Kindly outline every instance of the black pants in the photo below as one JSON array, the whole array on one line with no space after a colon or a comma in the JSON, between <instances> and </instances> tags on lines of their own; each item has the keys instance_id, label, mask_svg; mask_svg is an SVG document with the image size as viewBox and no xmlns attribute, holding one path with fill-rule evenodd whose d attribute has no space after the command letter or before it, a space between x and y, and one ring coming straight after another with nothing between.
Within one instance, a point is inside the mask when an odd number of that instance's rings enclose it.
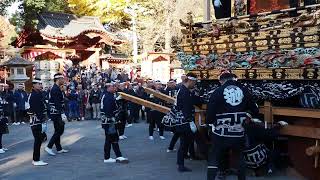
<instances>
[{"instance_id":1,"label":"black pants","mask_svg":"<svg viewBox=\"0 0 320 180\"><path fill-rule=\"evenodd\" d=\"M177 152L177 164L180 166L184 166L184 158L188 151L189 145L190 147L191 136L192 136L191 132L187 132L183 133L179 133L178 135L180 138L180 146Z\"/></svg>"},{"instance_id":2,"label":"black pants","mask_svg":"<svg viewBox=\"0 0 320 180\"><path fill-rule=\"evenodd\" d=\"M179 134L174 132L173 138L172 136L168 149L170 150L173 150L175 145L179 138Z\"/></svg>"},{"instance_id":3,"label":"black pants","mask_svg":"<svg viewBox=\"0 0 320 180\"><path fill-rule=\"evenodd\" d=\"M125 122L121 122L117 124L117 128L119 135L120 136L124 135L125 128L126 122L124 121Z\"/></svg>"},{"instance_id":4,"label":"black pants","mask_svg":"<svg viewBox=\"0 0 320 180\"><path fill-rule=\"evenodd\" d=\"M151 111L149 110L147 111L146 112L146 119L147 123L150 123L152 118L151 113Z\"/></svg>"},{"instance_id":5,"label":"black pants","mask_svg":"<svg viewBox=\"0 0 320 180\"><path fill-rule=\"evenodd\" d=\"M0 132L0 149L2 149L2 134Z\"/></svg>"},{"instance_id":6,"label":"black pants","mask_svg":"<svg viewBox=\"0 0 320 180\"><path fill-rule=\"evenodd\" d=\"M52 120L54 124L54 133L49 142L47 147L50 148L52 148L54 144L55 145L57 150L58 151L62 150L61 143L60 144L60 139L62 135L64 132L64 127L65 123L62 121L61 116L59 119L59 117L54 119L52 117Z\"/></svg>"},{"instance_id":7,"label":"black pants","mask_svg":"<svg viewBox=\"0 0 320 180\"><path fill-rule=\"evenodd\" d=\"M216 7L214 6L215 13L216 19L227 18L231 17L231 0L220 0L222 4L222 6L218 7ZM214 1L216 0L212 0L212 4L214 4Z\"/></svg>"},{"instance_id":8,"label":"black pants","mask_svg":"<svg viewBox=\"0 0 320 180\"><path fill-rule=\"evenodd\" d=\"M162 136L163 136L164 132L164 127L161 123L161 121L164 115L162 115L164 114L156 111L152 111L150 112L151 114L151 120L149 124L149 136L153 136L153 132L156 124L158 129L159 127L159 135Z\"/></svg>"},{"instance_id":9,"label":"black pants","mask_svg":"<svg viewBox=\"0 0 320 180\"><path fill-rule=\"evenodd\" d=\"M40 151L43 138L42 130L42 126L40 125L36 125L32 127L31 126L32 133L34 137L33 155L33 161L40 161Z\"/></svg>"},{"instance_id":10,"label":"black pants","mask_svg":"<svg viewBox=\"0 0 320 180\"><path fill-rule=\"evenodd\" d=\"M138 123L139 117L139 108L134 108L130 109L130 114L128 119L128 123L130 124L134 123Z\"/></svg>"},{"instance_id":11,"label":"black pants","mask_svg":"<svg viewBox=\"0 0 320 180\"><path fill-rule=\"evenodd\" d=\"M246 179L245 174L245 165L243 155L242 153L244 148L245 143L244 138L238 138L222 137L212 134L211 137L212 143L212 147L210 151L209 152L208 161L207 180L215 180L218 171L218 167L221 167L221 157L225 155L225 151L226 152L230 150L235 154L237 158L236 162L238 162L238 180L244 180Z\"/></svg>"},{"instance_id":12,"label":"black pants","mask_svg":"<svg viewBox=\"0 0 320 180\"><path fill-rule=\"evenodd\" d=\"M18 122L22 123L20 122L24 122L25 118L24 120L25 116L25 111L23 110L17 110L16 113L17 111L16 116L16 123Z\"/></svg>"},{"instance_id":13,"label":"black pants","mask_svg":"<svg viewBox=\"0 0 320 180\"><path fill-rule=\"evenodd\" d=\"M111 134L110 136L106 130L105 132L105 136L104 153L104 159L106 160L110 158L111 145L112 147L114 152L116 156L116 157L120 157L122 156L118 142L118 140L112 140L114 139Z\"/></svg>"},{"instance_id":14,"label":"black pants","mask_svg":"<svg viewBox=\"0 0 320 180\"><path fill-rule=\"evenodd\" d=\"M248 146L252 145L265 144L270 151L268 151L268 162L267 167L271 169L273 169L275 165L274 166L275 162L279 156L279 151L273 148L273 143L280 134L280 126L266 129L263 127L265 126L257 125L253 123L252 124L246 125L245 128L246 133L247 137L247 143L250 145Z\"/></svg>"}]
</instances>

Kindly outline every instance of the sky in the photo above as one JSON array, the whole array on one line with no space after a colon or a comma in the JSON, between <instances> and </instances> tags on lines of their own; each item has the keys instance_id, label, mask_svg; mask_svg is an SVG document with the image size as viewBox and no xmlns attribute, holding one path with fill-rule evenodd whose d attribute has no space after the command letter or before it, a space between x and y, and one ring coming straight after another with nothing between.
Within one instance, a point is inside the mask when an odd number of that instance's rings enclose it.
<instances>
[{"instance_id":1,"label":"sky","mask_svg":"<svg viewBox=\"0 0 320 180\"><path fill-rule=\"evenodd\" d=\"M6 18L10 18L12 15L13 14L17 11L19 6L21 2L17 1L15 2L9 7L7 9L8 14Z\"/></svg>"}]
</instances>

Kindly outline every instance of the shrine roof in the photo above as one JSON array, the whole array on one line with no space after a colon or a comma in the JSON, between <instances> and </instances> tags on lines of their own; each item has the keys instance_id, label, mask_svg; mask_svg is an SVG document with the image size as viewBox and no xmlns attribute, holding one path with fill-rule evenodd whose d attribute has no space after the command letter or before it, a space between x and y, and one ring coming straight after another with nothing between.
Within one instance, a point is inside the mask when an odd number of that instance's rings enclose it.
<instances>
[{"instance_id":1,"label":"shrine roof","mask_svg":"<svg viewBox=\"0 0 320 180\"><path fill-rule=\"evenodd\" d=\"M115 59L120 60L128 60L128 56L126 54L122 54L113 53L109 54L104 54L100 55L100 59L104 59L113 60Z\"/></svg>"},{"instance_id":2,"label":"shrine roof","mask_svg":"<svg viewBox=\"0 0 320 180\"><path fill-rule=\"evenodd\" d=\"M2 63L0 66L28 66L33 65L33 63L21 57L17 56L14 57L7 61Z\"/></svg>"},{"instance_id":3,"label":"shrine roof","mask_svg":"<svg viewBox=\"0 0 320 180\"><path fill-rule=\"evenodd\" d=\"M106 31L104 27L101 23L98 17L86 16L78 17L72 14L58 13L46 12L39 15L39 20L38 29L43 36L54 39L72 39L82 34L91 33L98 33L109 36L108 37L112 42L116 41L120 41L116 36L110 32Z\"/></svg>"}]
</instances>

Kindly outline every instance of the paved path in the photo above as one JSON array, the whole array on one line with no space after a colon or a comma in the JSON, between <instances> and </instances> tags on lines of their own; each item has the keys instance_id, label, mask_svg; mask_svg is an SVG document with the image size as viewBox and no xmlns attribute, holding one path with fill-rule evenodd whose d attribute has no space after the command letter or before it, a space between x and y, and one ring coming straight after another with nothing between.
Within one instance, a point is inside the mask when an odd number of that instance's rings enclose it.
<instances>
[{"instance_id":1,"label":"paved path","mask_svg":"<svg viewBox=\"0 0 320 180\"><path fill-rule=\"evenodd\" d=\"M157 133L155 133L155 141L149 141L147 134L147 125L144 123L136 124L126 130L127 140L121 141L120 145L123 155L129 158L130 164L103 164L103 152L104 134L98 121L83 121L81 122L75 122L67 123L65 133L62 139L62 145L71 152L67 154L61 154L54 157L47 155L43 150L44 145L42 145L41 158L50 164L44 167L35 167L31 165L32 155L33 138L30 129L28 125L10 126L10 135L4 135L3 141L5 146L9 148L8 152L4 154L0 154L0 180L94 180L98 179L117 180L206 180L206 165L205 161L186 161L186 165L194 170L190 173L178 173L176 169L176 153L166 153L166 149L171 137L171 133L166 133L167 140L160 140ZM260 178L255 178L251 177L248 179L292 180L296 180L292 177L276 176L278 177ZM50 123L48 137L52 135L53 126ZM233 176L227 179L235 179Z\"/></svg>"}]
</instances>

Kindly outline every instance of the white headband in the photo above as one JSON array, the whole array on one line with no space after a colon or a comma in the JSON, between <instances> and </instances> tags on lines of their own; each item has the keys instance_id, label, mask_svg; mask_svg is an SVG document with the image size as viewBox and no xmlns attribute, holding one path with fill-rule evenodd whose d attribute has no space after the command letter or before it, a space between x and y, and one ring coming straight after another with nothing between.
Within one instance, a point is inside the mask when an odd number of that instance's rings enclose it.
<instances>
[{"instance_id":1,"label":"white headband","mask_svg":"<svg viewBox=\"0 0 320 180\"><path fill-rule=\"evenodd\" d=\"M189 76L186 77L190 80L197 81L197 78Z\"/></svg>"},{"instance_id":2,"label":"white headband","mask_svg":"<svg viewBox=\"0 0 320 180\"><path fill-rule=\"evenodd\" d=\"M53 77L55 78L53 79L64 78L64 76L62 75L58 75Z\"/></svg>"},{"instance_id":3,"label":"white headband","mask_svg":"<svg viewBox=\"0 0 320 180\"><path fill-rule=\"evenodd\" d=\"M34 79L32 82L33 83L42 83L41 80Z\"/></svg>"}]
</instances>

